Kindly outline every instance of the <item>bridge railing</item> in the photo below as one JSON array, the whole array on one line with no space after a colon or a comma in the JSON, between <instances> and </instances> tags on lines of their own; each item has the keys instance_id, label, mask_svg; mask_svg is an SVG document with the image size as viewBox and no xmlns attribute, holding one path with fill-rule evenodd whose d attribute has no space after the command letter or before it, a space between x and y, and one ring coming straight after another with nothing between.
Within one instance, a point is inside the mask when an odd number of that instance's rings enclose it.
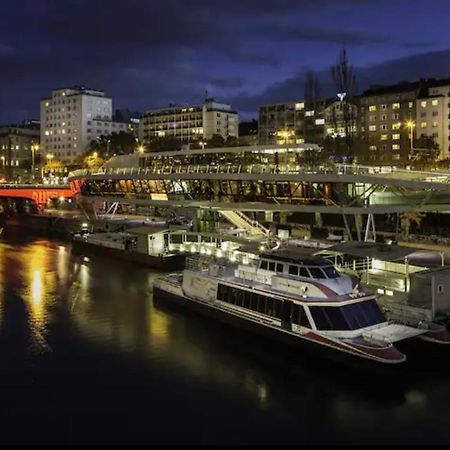
<instances>
[{"instance_id":1,"label":"bridge railing","mask_svg":"<svg viewBox=\"0 0 450 450\"><path fill-rule=\"evenodd\" d=\"M94 170L81 169L70 173L68 178L82 178L91 175L105 175L124 176L158 174L218 174L222 173L233 174L294 174L301 173L320 174L363 175L377 177L385 177L414 181L442 183L450 183L450 172L442 171L417 171L387 166L382 167L358 165L340 164L316 166L307 166L279 164L243 164L221 163L223 164L199 165L156 165L148 167L101 168Z\"/></svg>"}]
</instances>

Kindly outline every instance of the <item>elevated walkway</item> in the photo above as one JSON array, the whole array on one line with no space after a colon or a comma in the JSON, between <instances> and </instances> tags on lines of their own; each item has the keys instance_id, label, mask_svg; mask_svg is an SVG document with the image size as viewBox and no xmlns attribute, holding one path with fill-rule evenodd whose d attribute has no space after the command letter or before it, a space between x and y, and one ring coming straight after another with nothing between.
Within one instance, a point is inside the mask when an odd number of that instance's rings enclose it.
<instances>
[{"instance_id":1,"label":"elevated walkway","mask_svg":"<svg viewBox=\"0 0 450 450\"><path fill-rule=\"evenodd\" d=\"M235 226L239 228L244 229L248 231L250 235L257 237L268 237L270 232L270 231L263 226L257 221L251 219L243 213L239 211L229 210L220 210L219 213Z\"/></svg>"}]
</instances>

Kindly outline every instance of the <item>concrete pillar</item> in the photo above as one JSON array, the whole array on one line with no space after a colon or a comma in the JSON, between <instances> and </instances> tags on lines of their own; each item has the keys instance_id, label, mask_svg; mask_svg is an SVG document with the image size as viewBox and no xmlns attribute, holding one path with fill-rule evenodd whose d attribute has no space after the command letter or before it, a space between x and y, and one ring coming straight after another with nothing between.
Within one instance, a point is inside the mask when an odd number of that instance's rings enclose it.
<instances>
[{"instance_id":1,"label":"concrete pillar","mask_svg":"<svg viewBox=\"0 0 450 450\"><path fill-rule=\"evenodd\" d=\"M323 227L323 223L321 213L317 212L315 214L315 227L321 228Z\"/></svg>"},{"instance_id":2,"label":"concrete pillar","mask_svg":"<svg viewBox=\"0 0 450 450\"><path fill-rule=\"evenodd\" d=\"M271 223L273 222L273 212L271 211L265 211L265 221Z\"/></svg>"}]
</instances>

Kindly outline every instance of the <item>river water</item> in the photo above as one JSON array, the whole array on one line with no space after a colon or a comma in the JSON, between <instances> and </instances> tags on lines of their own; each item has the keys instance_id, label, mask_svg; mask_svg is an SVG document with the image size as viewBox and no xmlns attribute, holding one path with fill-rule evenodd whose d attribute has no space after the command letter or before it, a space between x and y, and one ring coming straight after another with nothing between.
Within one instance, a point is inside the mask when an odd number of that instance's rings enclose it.
<instances>
[{"instance_id":1,"label":"river water","mask_svg":"<svg viewBox=\"0 0 450 450\"><path fill-rule=\"evenodd\" d=\"M450 386L448 364L450 349L419 342L411 344L412 357L403 365L360 370L354 366L330 361L281 348L276 344L181 310L153 304L151 283L158 274L139 266L98 257L87 261L71 253L70 244L39 239L3 241L0 246L0 443L65 443L230 444L415 443L448 443Z\"/></svg>"}]
</instances>

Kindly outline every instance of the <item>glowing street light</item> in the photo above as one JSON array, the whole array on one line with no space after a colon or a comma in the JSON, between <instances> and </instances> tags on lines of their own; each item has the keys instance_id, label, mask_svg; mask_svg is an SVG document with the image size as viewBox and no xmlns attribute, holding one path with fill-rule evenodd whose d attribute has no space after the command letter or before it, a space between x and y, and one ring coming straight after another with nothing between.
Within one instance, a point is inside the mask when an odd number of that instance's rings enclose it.
<instances>
[{"instance_id":1,"label":"glowing street light","mask_svg":"<svg viewBox=\"0 0 450 450\"><path fill-rule=\"evenodd\" d=\"M411 150L413 150L413 130L415 126L415 122L413 120L409 120L406 122L406 126L410 129L410 136L411 146Z\"/></svg>"},{"instance_id":2,"label":"glowing street light","mask_svg":"<svg viewBox=\"0 0 450 450\"><path fill-rule=\"evenodd\" d=\"M138 148L138 152L142 154L143 153L145 152L145 147L143 145L139 145Z\"/></svg>"}]
</instances>

